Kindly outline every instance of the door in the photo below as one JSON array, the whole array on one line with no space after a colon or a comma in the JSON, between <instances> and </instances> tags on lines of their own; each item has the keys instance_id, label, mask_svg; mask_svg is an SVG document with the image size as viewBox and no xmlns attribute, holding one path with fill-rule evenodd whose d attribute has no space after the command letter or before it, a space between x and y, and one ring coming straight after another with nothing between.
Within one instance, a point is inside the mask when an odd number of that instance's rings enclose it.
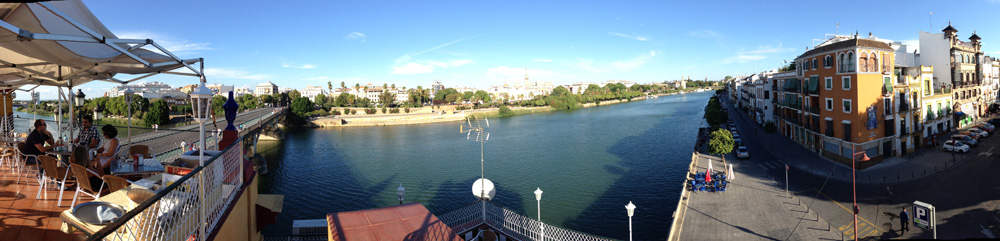
<instances>
[{"instance_id":1,"label":"door","mask_svg":"<svg viewBox=\"0 0 1000 241\"><path fill-rule=\"evenodd\" d=\"M901 144L901 156L903 156L907 155L907 143L906 141L902 141Z\"/></svg>"}]
</instances>

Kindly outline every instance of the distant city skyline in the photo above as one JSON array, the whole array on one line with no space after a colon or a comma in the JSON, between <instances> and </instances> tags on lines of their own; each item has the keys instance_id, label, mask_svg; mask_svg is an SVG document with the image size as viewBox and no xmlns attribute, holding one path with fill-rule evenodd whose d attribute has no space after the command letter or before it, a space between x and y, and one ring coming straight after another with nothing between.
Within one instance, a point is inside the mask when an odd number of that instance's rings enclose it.
<instances>
[{"instance_id":1,"label":"distant city skyline","mask_svg":"<svg viewBox=\"0 0 1000 241\"><path fill-rule=\"evenodd\" d=\"M427 87L436 79L450 86L485 87L523 80L526 68L531 80L563 85L578 82L599 82L616 79L645 83L673 80L686 76L696 80L721 78L778 68L814 44L826 34L871 33L880 38L916 46L919 31L938 33L950 21L964 39L974 31L983 38L986 55L1000 55L1000 28L991 22L988 14L972 14L947 2L924 1L906 2L864 2L867 9L886 9L886 16L874 17L867 11L857 11L855 4L831 4L827 2L761 3L738 1L704 3L698 2L658 2L635 4L604 2L572 3L540 2L468 3L459 4L430 2L312 2L299 4L258 4L189 1L128 4L98 1L85 3L107 27L121 38L151 38L183 58L205 58L207 82L250 87L262 82L271 81L282 87L301 89L308 85L325 86L328 81L334 84L393 84L410 88ZM197 78L159 74L144 80L162 82L175 86L197 83ZM81 86L87 96L99 96L117 84L106 82L91 82ZM972 9L997 9L997 1L981 0L961 4ZM43 99L55 99L55 88L38 88ZM263 5L269 8L267 18L254 13ZM754 17L780 13L781 18ZM27 99L29 95L20 93L17 99Z\"/></svg>"}]
</instances>

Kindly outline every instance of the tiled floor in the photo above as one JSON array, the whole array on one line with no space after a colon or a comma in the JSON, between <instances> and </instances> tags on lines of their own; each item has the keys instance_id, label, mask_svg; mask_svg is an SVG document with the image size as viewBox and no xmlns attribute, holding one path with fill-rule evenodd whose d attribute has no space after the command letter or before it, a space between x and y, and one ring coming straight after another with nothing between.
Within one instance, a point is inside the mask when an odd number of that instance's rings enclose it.
<instances>
[{"instance_id":1,"label":"tiled floor","mask_svg":"<svg viewBox=\"0 0 1000 241\"><path fill-rule=\"evenodd\" d=\"M13 241L26 240L40 241L49 240L85 240L86 236L78 231L72 234L67 234L60 231L62 222L59 216L62 211L70 208L74 191L64 191L62 206L57 207L59 191L54 187L46 190L48 197L35 198L39 187L38 181L33 178L34 174L29 178L21 178L20 182L15 183L18 177L8 166L1 166L0 171L0 240L9 240ZM81 195L77 203L92 201L92 198Z\"/></svg>"}]
</instances>

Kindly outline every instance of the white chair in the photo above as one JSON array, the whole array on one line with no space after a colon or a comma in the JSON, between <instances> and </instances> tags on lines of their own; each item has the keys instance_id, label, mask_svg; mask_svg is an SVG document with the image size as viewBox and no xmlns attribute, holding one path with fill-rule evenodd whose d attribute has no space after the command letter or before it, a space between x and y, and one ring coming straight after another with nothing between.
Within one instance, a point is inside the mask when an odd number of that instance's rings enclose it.
<instances>
[{"instance_id":1,"label":"white chair","mask_svg":"<svg viewBox=\"0 0 1000 241\"><path fill-rule=\"evenodd\" d=\"M20 159L16 161L22 171L22 174L26 175L30 175L30 167L27 163L29 156L35 160L35 172L38 177L36 181L41 185L43 180L42 179L41 169L39 163L38 159L38 155L32 154L24 154L22 150L28 145L24 142L20 142L16 144L15 150L17 153L16 157ZM14 184L19 183L21 176L20 174L17 180Z\"/></svg>"}]
</instances>

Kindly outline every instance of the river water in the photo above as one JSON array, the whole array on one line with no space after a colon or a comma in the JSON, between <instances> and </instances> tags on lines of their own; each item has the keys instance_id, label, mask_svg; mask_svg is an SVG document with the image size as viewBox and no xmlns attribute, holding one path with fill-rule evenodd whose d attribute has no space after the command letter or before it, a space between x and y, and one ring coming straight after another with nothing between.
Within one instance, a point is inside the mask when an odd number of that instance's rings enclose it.
<instances>
[{"instance_id":1,"label":"river water","mask_svg":"<svg viewBox=\"0 0 1000 241\"><path fill-rule=\"evenodd\" d=\"M632 221L636 240L661 240L667 237L695 140L705 104L713 92L701 92L590 108L490 119L489 141L485 143L485 176L498 186L494 203L537 219L536 201L533 192L538 187L544 192L541 202L542 220L549 224L595 235L618 239L628 239L628 216L624 206L631 200L637 207ZM437 215L476 202L470 187L480 176L480 143L468 140L459 130L460 122L419 125L314 129L292 129L282 141L261 141L258 146L268 162L269 174L260 177L260 193L285 194L283 213L279 215L278 224L269 226L264 234L289 234L293 219L322 219L329 213L398 205L396 190L401 183L406 189L405 202L420 202Z\"/></svg>"}]
</instances>

